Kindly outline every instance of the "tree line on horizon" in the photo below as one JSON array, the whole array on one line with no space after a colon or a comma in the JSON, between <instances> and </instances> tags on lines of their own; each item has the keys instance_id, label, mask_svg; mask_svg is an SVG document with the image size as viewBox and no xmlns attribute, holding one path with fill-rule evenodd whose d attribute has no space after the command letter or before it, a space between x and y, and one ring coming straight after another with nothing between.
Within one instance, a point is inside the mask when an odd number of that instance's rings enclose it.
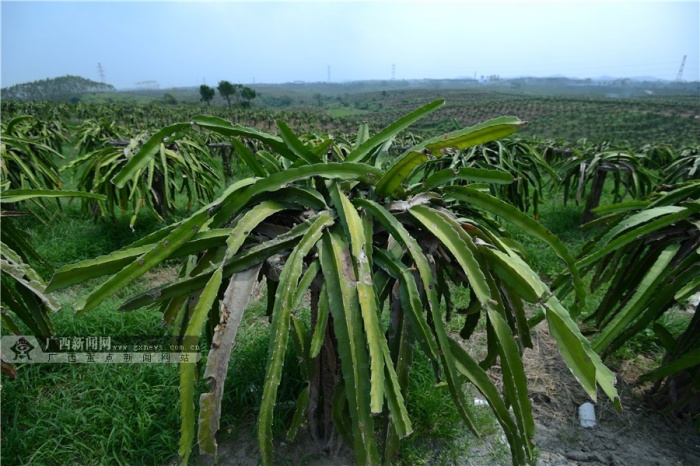
<instances>
[{"instance_id":1,"label":"tree line on horizon","mask_svg":"<svg viewBox=\"0 0 700 466\"><path fill-rule=\"evenodd\" d=\"M99 82L78 76L67 75L56 78L50 78L9 86L0 90L0 97L5 100L79 101L82 94L102 92L118 92L113 85ZM250 87L221 80L215 89L206 85L200 85L200 92L201 100L209 105L214 98L217 91L226 100L229 110L233 104L245 108L250 107L252 101L257 95L256 91ZM171 104L178 103L172 95L166 93L164 97L165 102Z\"/></svg>"},{"instance_id":2,"label":"tree line on horizon","mask_svg":"<svg viewBox=\"0 0 700 466\"><path fill-rule=\"evenodd\" d=\"M111 92L116 91L115 87L109 84L98 82L78 76L68 75L62 77L40 80L18 84L5 88L0 91L0 97L4 100L69 100L85 93L98 92Z\"/></svg>"},{"instance_id":3,"label":"tree line on horizon","mask_svg":"<svg viewBox=\"0 0 700 466\"><path fill-rule=\"evenodd\" d=\"M221 96L227 101L228 108L230 109L232 104L232 98L235 104L239 105L244 108L250 107L251 101L257 95L255 90L241 84L234 84L225 80L221 80L216 89L205 84L202 84L199 89L201 99L199 99L209 105L210 105L215 96L217 89Z\"/></svg>"}]
</instances>

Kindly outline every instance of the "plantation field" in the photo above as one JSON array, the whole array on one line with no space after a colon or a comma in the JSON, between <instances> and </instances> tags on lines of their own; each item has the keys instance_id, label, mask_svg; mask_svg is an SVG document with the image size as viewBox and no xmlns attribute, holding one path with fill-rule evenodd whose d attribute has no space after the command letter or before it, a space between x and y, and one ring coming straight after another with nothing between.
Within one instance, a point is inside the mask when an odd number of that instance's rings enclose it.
<instances>
[{"instance_id":1,"label":"plantation field","mask_svg":"<svg viewBox=\"0 0 700 466\"><path fill-rule=\"evenodd\" d=\"M678 435L662 438L672 462L692 462L700 456L691 426L697 425L699 318L688 302L699 291L700 113L697 94L660 92L624 98L590 94L542 95L532 89L403 89L379 86L368 89L317 88L261 89L252 109L196 104L189 93L174 94L181 104L105 102L2 102L3 333L93 336L170 341L174 333L200 338L208 360L217 359L211 341L224 324L218 303L228 300L227 280L261 264L260 277L237 331L231 356L218 366L221 412L216 421L221 452L271 463L320 464L332 453L370 463L381 456L397 464L520 464L540 458L552 465L580 447L580 434L563 420L557 425L549 409L571 409L598 391L598 408L618 427L617 393L606 365L621 376L621 405L642 409L643 389L656 388L651 400L677 417L662 417ZM207 448L207 434L194 438L201 396L211 391L209 364L18 364L2 370L2 461L10 464L171 464ZM333 412L304 420L314 390L322 353L339 344L338 371L353 367L331 384ZM373 422L377 443L357 431L357 418ZM531 361L549 362L554 350L562 379ZM332 418L340 437L324 438L323 424ZM532 445L530 427L547 421L551 423ZM494 410L473 406L473 398L486 399ZM543 376L558 378L555 387L541 384ZM479 439L465 425L465 420L486 435ZM639 445L654 442L652 433L639 436ZM547 350L527 362L541 344ZM562 400L561 387L574 394ZM31 294L20 291L31 280Z\"/></svg>"},{"instance_id":2,"label":"plantation field","mask_svg":"<svg viewBox=\"0 0 700 466\"><path fill-rule=\"evenodd\" d=\"M203 106L195 110L200 98L196 89L172 89L164 91L185 106L168 105L170 118L156 116L162 113L163 91L127 91L84 95L80 103L101 107L78 112L82 119L105 112L108 104L114 105L116 122L127 124L143 120L142 116L127 118L132 107L138 115L150 102L153 126L162 126L171 121L186 119L190 114L205 113L228 117L239 123L266 129L275 128L275 119L282 118L294 129L301 132L314 130L354 133L359 123L366 121L377 131L419 106L440 98L447 100L443 108L412 125L410 132L422 135L471 125L502 115L512 115L529 122L529 126L519 132L524 136L573 143L582 139L595 144L603 142L629 143L634 146L667 144L677 147L696 144L700 141L700 95L692 83L682 84L633 83L621 85L573 85L560 82L529 84L514 80L502 85L478 85L460 81L420 81L415 83L382 81L339 84L311 83L307 84L251 85L258 94L251 112L226 111L225 102L218 95L211 106Z\"/></svg>"},{"instance_id":3,"label":"plantation field","mask_svg":"<svg viewBox=\"0 0 700 466\"><path fill-rule=\"evenodd\" d=\"M699 104L697 95L676 96L669 97L651 96L625 99L600 96L534 96L506 90L496 91L468 90L418 90L414 91L385 91L352 95L340 99L341 108L354 108L366 111L364 118L382 126L415 107L441 97L447 100L445 108L422 121L415 128L422 130L452 130L458 127L469 126L500 115L513 115L529 122L529 126L518 134L531 137L548 138L573 142L580 139L586 139L592 142L611 141L626 142L637 145L660 143L673 144L694 144L698 142L698 128L700 124Z\"/></svg>"}]
</instances>

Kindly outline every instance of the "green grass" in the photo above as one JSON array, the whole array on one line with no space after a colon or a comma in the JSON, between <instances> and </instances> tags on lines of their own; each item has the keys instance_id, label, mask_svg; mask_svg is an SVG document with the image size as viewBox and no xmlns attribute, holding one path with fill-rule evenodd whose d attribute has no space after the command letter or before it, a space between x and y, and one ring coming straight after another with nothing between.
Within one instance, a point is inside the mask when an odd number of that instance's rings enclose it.
<instances>
[{"instance_id":1,"label":"green grass","mask_svg":"<svg viewBox=\"0 0 700 466\"><path fill-rule=\"evenodd\" d=\"M1 460L7 464L40 464L53 465L76 464L163 464L177 452L179 437L179 373L177 364L26 364L16 366L19 376L16 380L3 379L2 441ZM65 208L63 214L44 224L28 217L20 221L45 263L32 265L48 280L55 268L116 250L163 226L150 214L140 216L134 232L128 227L128 215L112 224L86 217L74 203ZM165 266L102 303L98 308L80 317L73 315L72 308L76 301L94 289L104 278L55 292L63 308L52 317L56 336L166 337L170 330L160 325L162 316L158 310L141 310L124 313L117 310L123 300L176 273ZM269 332L264 306L255 305L247 312L233 352L223 400L222 428L235 428L254 420L260 403L267 358ZM280 396L281 406L296 399L301 380L293 351L289 351ZM195 399L209 387L200 379L195 395ZM279 416L284 419L290 415L289 408L280 410Z\"/></svg>"},{"instance_id":2,"label":"green grass","mask_svg":"<svg viewBox=\"0 0 700 466\"><path fill-rule=\"evenodd\" d=\"M31 242L49 267L58 268L62 266L108 253L125 246L156 230L165 226L152 215L141 215L133 232L129 227L129 216L118 217L116 222L97 218L93 219L80 212L77 202L63 209L65 213L57 215L48 222L43 223L31 217L25 218L18 222L18 226L29 232ZM52 272L50 268L45 267L42 274L49 277Z\"/></svg>"},{"instance_id":3,"label":"green grass","mask_svg":"<svg viewBox=\"0 0 700 466\"><path fill-rule=\"evenodd\" d=\"M6 464L86 464L160 464L177 449L177 427L178 423L176 406L178 373L176 365L132 365L122 364L111 366L102 364L87 367L75 365L19 367L20 377L15 381L3 383L3 432L2 461Z\"/></svg>"},{"instance_id":4,"label":"green grass","mask_svg":"<svg viewBox=\"0 0 700 466\"><path fill-rule=\"evenodd\" d=\"M176 364L27 364L17 366L19 376L15 381L3 378L2 443L2 462L9 464L160 464L177 449L178 416L176 411L178 371ZM70 290L58 295L65 309L52 316L57 336L151 336L164 335L166 331L159 326L160 316L152 311L118 312L119 299L108 300L98 309L78 319L69 309L74 297L88 290Z\"/></svg>"},{"instance_id":5,"label":"green grass","mask_svg":"<svg viewBox=\"0 0 700 466\"><path fill-rule=\"evenodd\" d=\"M395 463L400 464L456 464L460 458L467 458L472 448L482 444L481 440L472 434L467 428L456 409L446 384L437 384L432 363L418 347L415 352L409 383L407 399L407 406L414 428L413 434L402 441ZM488 436L496 434L499 430L495 419L487 407L467 406L481 435ZM470 400L478 395L474 389L465 385L466 399ZM497 455L508 454L508 446L502 445L503 449Z\"/></svg>"},{"instance_id":6,"label":"green grass","mask_svg":"<svg viewBox=\"0 0 700 466\"><path fill-rule=\"evenodd\" d=\"M176 450L178 437L177 400L178 369L176 365L107 364L26 364L17 366L19 377L15 380L3 379L2 442L2 461L8 464L154 464L162 462ZM63 214L43 223L31 217L21 219L19 223L28 233L29 239L46 263L33 265L47 280L56 267L110 252L132 242L160 226L151 218L144 216L136 233L129 230L127 220L109 224L84 216L76 203L64 208ZM78 319L72 312L72 305L92 289L90 284L55 292L63 309L51 316L58 336L165 336L167 331L160 326L160 315L154 311L118 312L124 294L107 300L96 310ZM144 288L142 283L130 287L125 293L133 292Z\"/></svg>"}]
</instances>

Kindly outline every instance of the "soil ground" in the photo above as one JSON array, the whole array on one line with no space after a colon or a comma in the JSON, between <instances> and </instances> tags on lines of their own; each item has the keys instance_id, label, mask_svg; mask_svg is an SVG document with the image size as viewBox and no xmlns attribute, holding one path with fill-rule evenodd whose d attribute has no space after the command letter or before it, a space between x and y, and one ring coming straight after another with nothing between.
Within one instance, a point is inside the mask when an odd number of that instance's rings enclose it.
<instances>
[{"instance_id":1,"label":"soil ground","mask_svg":"<svg viewBox=\"0 0 700 466\"><path fill-rule=\"evenodd\" d=\"M556 350L556 343L541 326L533 339L533 349L525 351L526 374L529 374L529 385L537 431L535 442L540 453L538 464L544 466L575 465L633 465L637 466L668 465L700 465L700 435L687 420L675 418L652 407L644 398L645 387L635 385L639 373L639 361L630 360L617 369L618 385L624 412L617 412L610 401L600 395L596 407L596 427L586 428L580 426L577 413L580 405L590 400L571 374Z\"/></svg>"}]
</instances>

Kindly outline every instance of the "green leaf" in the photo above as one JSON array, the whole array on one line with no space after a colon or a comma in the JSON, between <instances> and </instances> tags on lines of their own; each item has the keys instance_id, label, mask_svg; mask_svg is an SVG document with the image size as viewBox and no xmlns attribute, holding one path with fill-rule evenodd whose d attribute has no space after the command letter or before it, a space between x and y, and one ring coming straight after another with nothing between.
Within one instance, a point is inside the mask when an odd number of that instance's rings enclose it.
<instances>
[{"instance_id":1,"label":"green leaf","mask_svg":"<svg viewBox=\"0 0 700 466\"><path fill-rule=\"evenodd\" d=\"M319 215L313 220L308 220L309 228L287 259L281 273L279 284L275 297L270 333L269 356L258 422L258 438L263 464L268 465L273 464L274 460L273 456L272 433L273 411L277 395L277 391L281 378L288 338L292 307L294 303L295 291L302 273L302 261L312 248L319 240L325 228L333 223L331 216L326 212Z\"/></svg>"},{"instance_id":2,"label":"green leaf","mask_svg":"<svg viewBox=\"0 0 700 466\"><path fill-rule=\"evenodd\" d=\"M388 350L378 317L379 313L374 288L373 276L368 258L368 254L365 250L366 242L363 223L357 211L348 198L335 185L334 189L339 202L336 206L340 219L348 231L354 268L355 283L370 355L371 413L381 413L383 404L384 376L384 361L383 352Z\"/></svg>"},{"instance_id":3,"label":"green leaf","mask_svg":"<svg viewBox=\"0 0 700 466\"><path fill-rule=\"evenodd\" d=\"M633 229L629 229L637 223L628 223L628 229L616 229L617 236L608 242L603 242L603 246L598 249L594 252L584 257L577 262L577 267L583 268L595 263L607 255L644 236L692 215L692 210L685 208L681 208L681 210L671 209L660 217L655 220ZM637 216L636 220L644 220ZM657 210L655 213L660 214ZM607 235L611 237L614 235Z\"/></svg>"},{"instance_id":4,"label":"green leaf","mask_svg":"<svg viewBox=\"0 0 700 466\"><path fill-rule=\"evenodd\" d=\"M298 432L306 417L310 394L309 386L307 385L301 392L295 404L296 408L286 437L288 442L294 441Z\"/></svg>"},{"instance_id":5,"label":"green leaf","mask_svg":"<svg viewBox=\"0 0 700 466\"><path fill-rule=\"evenodd\" d=\"M167 169L168 165L167 152L164 144L160 144L160 149L161 163L163 168L162 172L163 178L163 184L165 188L162 193L164 199L159 199L162 204L164 209L168 209L170 207L172 202L170 198L170 170Z\"/></svg>"},{"instance_id":6,"label":"green leaf","mask_svg":"<svg viewBox=\"0 0 700 466\"><path fill-rule=\"evenodd\" d=\"M102 201L106 201L106 195L88 193L80 191L67 191L49 190L27 189L5 190L0 197L0 203L14 203L30 199L43 198L72 197L88 198Z\"/></svg>"},{"instance_id":7,"label":"green leaf","mask_svg":"<svg viewBox=\"0 0 700 466\"><path fill-rule=\"evenodd\" d=\"M279 154L292 160L296 160L296 156L292 153L281 138L265 133L253 128L246 127L239 125L234 125L229 121L221 118L210 116L200 115L192 118L192 123L211 131L230 137L242 137L259 140L276 151Z\"/></svg>"},{"instance_id":8,"label":"green leaf","mask_svg":"<svg viewBox=\"0 0 700 466\"><path fill-rule=\"evenodd\" d=\"M348 162L363 162L371 155L372 151L386 141L392 138L415 122L444 105L444 100L440 99L426 105L397 120L379 133L367 140L356 149L351 152L345 159Z\"/></svg>"},{"instance_id":9,"label":"green leaf","mask_svg":"<svg viewBox=\"0 0 700 466\"><path fill-rule=\"evenodd\" d=\"M671 214L675 214L687 210L683 207L673 206L661 207L649 208L628 217L624 219L608 231L598 242L604 245L610 242L610 240L635 227L657 218Z\"/></svg>"},{"instance_id":10,"label":"green leaf","mask_svg":"<svg viewBox=\"0 0 700 466\"><path fill-rule=\"evenodd\" d=\"M385 175L378 181L376 188L376 192L378 196L383 197L391 196L396 197L397 193L400 189L402 184L415 168L427 160L428 158L425 154L418 152L409 152L395 160L391 167L387 171Z\"/></svg>"},{"instance_id":11,"label":"green leaf","mask_svg":"<svg viewBox=\"0 0 700 466\"><path fill-rule=\"evenodd\" d=\"M446 169L438 171L429 177L419 188L422 192L446 186L453 181L465 179L479 183L506 184L511 184L514 180L513 175L505 171L468 167L456 169Z\"/></svg>"},{"instance_id":12,"label":"green leaf","mask_svg":"<svg viewBox=\"0 0 700 466\"><path fill-rule=\"evenodd\" d=\"M357 148L366 141L370 138L369 133L368 123L364 122L359 125L355 144L355 148Z\"/></svg>"},{"instance_id":13,"label":"green leaf","mask_svg":"<svg viewBox=\"0 0 700 466\"><path fill-rule=\"evenodd\" d=\"M678 204L683 201L697 196L700 191L700 180L690 180L688 181L678 186L678 187L667 192L662 192L660 196L651 202L650 207L665 206L669 206ZM700 157L698 157L696 161L700 161Z\"/></svg>"},{"instance_id":14,"label":"green leaf","mask_svg":"<svg viewBox=\"0 0 700 466\"><path fill-rule=\"evenodd\" d=\"M639 381L651 381L660 379L671 376L684 370L696 367L699 365L698 361L700 361L700 347L687 352L681 356L641 376Z\"/></svg>"},{"instance_id":15,"label":"green leaf","mask_svg":"<svg viewBox=\"0 0 700 466\"><path fill-rule=\"evenodd\" d=\"M268 152L264 150L259 150L256 154L261 160L266 169L269 174L277 173L283 170L282 164L280 162L277 158Z\"/></svg>"},{"instance_id":16,"label":"green leaf","mask_svg":"<svg viewBox=\"0 0 700 466\"><path fill-rule=\"evenodd\" d=\"M162 306L163 318L162 316L161 325L172 327L179 322L181 322L181 318L188 309L188 296L181 296L171 300L166 305ZM182 266L179 277L189 277L196 264L196 256L190 256ZM180 326L176 325L172 333L180 336L181 332Z\"/></svg>"},{"instance_id":17,"label":"green leaf","mask_svg":"<svg viewBox=\"0 0 700 466\"><path fill-rule=\"evenodd\" d=\"M528 460L531 461L533 457L533 442L535 431L535 426L532 414L532 407L528 396L527 381L523 364L517 344L511 332L511 328L502 316L493 310L488 310L488 315L498 339L498 347L503 375L503 380L507 395L513 407L514 412L522 437L522 443L525 447Z\"/></svg>"},{"instance_id":18,"label":"green leaf","mask_svg":"<svg viewBox=\"0 0 700 466\"><path fill-rule=\"evenodd\" d=\"M320 265L318 260L314 260L306 269L298 285L293 301L293 308L296 309L301 305L303 299L306 295L313 282L320 271Z\"/></svg>"},{"instance_id":19,"label":"green leaf","mask_svg":"<svg viewBox=\"0 0 700 466\"><path fill-rule=\"evenodd\" d=\"M22 331L12 318L9 313L2 313L1 315L2 325L5 330L4 335L8 335L12 334L14 335L18 335L22 334ZM3 293L6 300L7 298L7 294Z\"/></svg>"},{"instance_id":20,"label":"green leaf","mask_svg":"<svg viewBox=\"0 0 700 466\"><path fill-rule=\"evenodd\" d=\"M40 336L50 335L54 334L52 325L45 308L31 289L23 286L10 286L9 280L3 280L1 284L1 289L4 308L9 308L27 327L34 334ZM16 325L9 315L3 312L3 321L9 328L16 327Z\"/></svg>"},{"instance_id":21,"label":"green leaf","mask_svg":"<svg viewBox=\"0 0 700 466\"><path fill-rule=\"evenodd\" d=\"M389 345L391 349L391 356L395 365L398 382L397 388L400 393L407 393L411 368L413 364L414 348L414 340L410 324L401 309L409 299L404 290L399 289L399 294L392 293L391 313L392 317L399 316L398 322L392 322L390 326ZM385 421L384 464L389 465L400 448L400 430L403 426L397 426L395 420L398 416L392 415ZM391 388L388 383L385 393L391 393ZM391 364L390 360L387 365Z\"/></svg>"},{"instance_id":22,"label":"green leaf","mask_svg":"<svg viewBox=\"0 0 700 466\"><path fill-rule=\"evenodd\" d=\"M120 189L125 187L126 183L134 178L137 172L147 165L150 161L160 150L162 144L169 144L181 138L186 134L190 127L190 123L179 123L165 127L152 136L144 143L136 154L131 158L127 162L117 174L110 181Z\"/></svg>"},{"instance_id":23,"label":"green leaf","mask_svg":"<svg viewBox=\"0 0 700 466\"><path fill-rule=\"evenodd\" d=\"M404 310L413 329L414 334L426 354L434 361L439 360L437 346L423 311L423 305L417 285L412 274L407 267L399 260L394 259L386 252L379 249L375 249L375 259L378 265L384 269L391 275L400 280L400 286L404 287L407 297L407 301L404 306Z\"/></svg>"},{"instance_id":24,"label":"green leaf","mask_svg":"<svg viewBox=\"0 0 700 466\"><path fill-rule=\"evenodd\" d=\"M182 464L186 466L191 452L194 440L194 426L195 422L194 405L194 380L196 376L195 369L197 365L190 363L181 363L179 368L180 384L180 406L181 428L181 434L178 453L182 460Z\"/></svg>"},{"instance_id":25,"label":"green leaf","mask_svg":"<svg viewBox=\"0 0 700 466\"><path fill-rule=\"evenodd\" d=\"M298 138L285 122L281 120L276 120L277 125L280 130L280 135L291 151L298 157L309 164L319 163L320 159L313 154Z\"/></svg>"},{"instance_id":26,"label":"green leaf","mask_svg":"<svg viewBox=\"0 0 700 466\"><path fill-rule=\"evenodd\" d=\"M264 261L268 258L283 251L287 250L294 244L309 230L310 222L305 222L284 233L279 235L272 239L241 252L232 258L224 267L224 278L229 277L234 273L242 271ZM147 305L168 300L192 293L202 288L207 282L213 271L209 268L196 275L186 277L150 290L132 298L121 306L120 310L125 311L137 309ZM314 216L311 220L318 218Z\"/></svg>"},{"instance_id":27,"label":"green leaf","mask_svg":"<svg viewBox=\"0 0 700 466\"><path fill-rule=\"evenodd\" d=\"M6 135L10 135L14 134L13 131L15 126L20 123L24 121L35 120L35 117L31 115L21 115L11 119L8 123L5 131Z\"/></svg>"},{"instance_id":28,"label":"green leaf","mask_svg":"<svg viewBox=\"0 0 700 466\"><path fill-rule=\"evenodd\" d=\"M244 162L253 172L255 176L260 177L264 177L268 175L268 173L265 169L260 163L257 159L255 155L251 152L245 144L236 138L231 138L231 143L233 148L239 156Z\"/></svg>"},{"instance_id":29,"label":"green leaf","mask_svg":"<svg viewBox=\"0 0 700 466\"><path fill-rule=\"evenodd\" d=\"M469 236L465 234L459 224L442 213L425 206L415 206L408 210L414 217L422 223L425 229L437 237L440 241L455 257L469 279L469 283L483 307L491 308L491 293L484 274L474 256L476 247Z\"/></svg>"},{"instance_id":30,"label":"green leaf","mask_svg":"<svg viewBox=\"0 0 700 466\"><path fill-rule=\"evenodd\" d=\"M499 117L487 121L474 126L455 131L442 136L435 137L423 143L422 146L429 150L435 155L439 155L440 150L450 147L453 147L461 150L508 136L528 124L514 117Z\"/></svg>"},{"instance_id":31,"label":"green leaf","mask_svg":"<svg viewBox=\"0 0 700 466\"><path fill-rule=\"evenodd\" d=\"M195 420L194 411L194 384L196 376L196 362L180 362L180 400L181 422L181 433L179 454L183 461L186 465L193 445ZM202 292L186 331L185 335L198 341L207 317L215 301L222 282L222 271L220 267L210 279Z\"/></svg>"},{"instance_id":32,"label":"green leaf","mask_svg":"<svg viewBox=\"0 0 700 466\"><path fill-rule=\"evenodd\" d=\"M352 431L354 426L349 411L349 404L344 379L339 377L336 383L332 399L332 418L334 426L337 432L345 445L354 445L358 437L353 437ZM360 454L357 458L364 459L366 455Z\"/></svg>"},{"instance_id":33,"label":"green leaf","mask_svg":"<svg viewBox=\"0 0 700 466\"><path fill-rule=\"evenodd\" d=\"M97 277L118 272L136 258L149 251L154 247L153 243L135 247L128 247L113 253L62 267L54 274L47 288L51 291L59 289ZM231 234L230 229L216 229L198 233L187 242L172 252L169 258L173 259L225 245Z\"/></svg>"},{"instance_id":34,"label":"green leaf","mask_svg":"<svg viewBox=\"0 0 700 466\"><path fill-rule=\"evenodd\" d=\"M212 224L219 225L228 222L231 216L236 213L255 196L264 193L278 190L292 183L313 177L322 177L328 179L359 180L369 185L376 185L376 180L383 175L383 171L364 164L348 163L325 163L323 164L307 165L286 170L255 181L253 184L239 191L231 192L223 201L219 212L213 217Z\"/></svg>"},{"instance_id":35,"label":"green leaf","mask_svg":"<svg viewBox=\"0 0 700 466\"><path fill-rule=\"evenodd\" d=\"M356 199L355 204L367 210L403 247L407 249L418 271L424 289L428 299L428 308L431 315L439 350L439 355L444 368L448 386L458 411L469 428L478 435L474 421L466 408L467 405L456 370L454 360L449 352L449 343L442 319L434 276L428 260L416 240L397 219L381 206L375 202L364 199Z\"/></svg>"},{"instance_id":36,"label":"green leaf","mask_svg":"<svg viewBox=\"0 0 700 466\"><path fill-rule=\"evenodd\" d=\"M31 331L36 336L48 336L53 334L53 326L49 317L48 311L58 311L61 307L60 303L52 296L45 291L45 285L39 274L30 267L19 254L4 243L0 243L0 268L3 276L2 285L2 313L6 324L12 332L16 326L9 316L5 317L5 311L8 307Z\"/></svg>"},{"instance_id":37,"label":"green leaf","mask_svg":"<svg viewBox=\"0 0 700 466\"><path fill-rule=\"evenodd\" d=\"M522 464L525 462L524 445L523 439L518 435L518 429L510 414L507 406L498 389L489 377L489 376L458 342L451 338L449 340L451 352L456 362L456 367L479 391L484 396L501 427L502 427L507 439L511 450L513 464Z\"/></svg>"},{"instance_id":38,"label":"green leaf","mask_svg":"<svg viewBox=\"0 0 700 466\"><path fill-rule=\"evenodd\" d=\"M557 298L553 296L543 304L544 305L551 335L555 338L560 352L575 377L595 403L597 396L595 386L599 385L618 410L622 409L618 393L615 388L616 380L615 376L603 363L588 341L580 332L576 324Z\"/></svg>"},{"instance_id":39,"label":"green leaf","mask_svg":"<svg viewBox=\"0 0 700 466\"><path fill-rule=\"evenodd\" d=\"M664 326L657 322L654 322L653 329L655 335L659 341L666 352L671 354L676 346L676 342L673 336Z\"/></svg>"},{"instance_id":40,"label":"green leaf","mask_svg":"<svg viewBox=\"0 0 700 466\"><path fill-rule=\"evenodd\" d=\"M268 195L271 200L281 199L286 204L296 204L306 210L326 210L328 207L324 198L316 189L302 186L289 186L260 196L260 199L268 199Z\"/></svg>"},{"instance_id":41,"label":"green leaf","mask_svg":"<svg viewBox=\"0 0 700 466\"><path fill-rule=\"evenodd\" d=\"M45 292L42 281L32 279L26 276L28 270L32 270L28 265L21 263L13 263L3 258L0 261L0 269L2 273L13 278L19 294L29 298L24 300L26 302L28 311L32 318L43 330L40 332L34 332L38 335L48 335L52 334L52 325L48 317L47 311L51 311L55 312L60 310L61 306L57 299L53 296Z\"/></svg>"},{"instance_id":42,"label":"green leaf","mask_svg":"<svg viewBox=\"0 0 700 466\"><path fill-rule=\"evenodd\" d=\"M675 301L681 301L685 300L689 298L700 290L700 276L697 276L683 287L682 289L678 291L674 297ZM696 252L700 253L700 248Z\"/></svg>"},{"instance_id":43,"label":"green leaf","mask_svg":"<svg viewBox=\"0 0 700 466\"><path fill-rule=\"evenodd\" d=\"M386 373L384 392L391 417L391 423L399 439L407 437L414 431L409 416L404 400L402 387L397 372L392 363L393 363L388 347L384 344L382 348L385 360L384 366Z\"/></svg>"},{"instance_id":44,"label":"green leaf","mask_svg":"<svg viewBox=\"0 0 700 466\"><path fill-rule=\"evenodd\" d=\"M330 310L333 316L334 329L338 344L338 350L341 361L341 370L347 402L350 413L356 459L357 464L378 464L379 454L375 440L373 422L370 412L370 391L369 382L367 344L362 332L359 304L356 289L346 277L351 277L354 273L348 248L340 235L334 232L325 232L319 251Z\"/></svg>"},{"instance_id":45,"label":"green leaf","mask_svg":"<svg viewBox=\"0 0 700 466\"><path fill-rule=\"evenodd\" d=\"M329 313L329 303L325 285L321 290L318 303L318 312L317 319L309 351L309 357L315 358L319 355L324 343Z\"/></svg>"},{"instance_id":46,"label":"green leaf","mask_svg":"<svg viewBox=\"0 0 700 466\"><path fill-rule=\"evenodd\" d=\"M285 209L285 206L277 202L271 201L264 201L252 208L239 218L232 229L226 241L227 248L224 261L227 261L236 254L255 227L272 215Z\"/></svg>"},{"instance_id":47,"label":"green leaf","mask_svg":"<svg viewBox=\"0 0 700 466\"><path fill-rule=\"evenodd\" d=\"M295 315L290 313L293 342L295 347L300 371L302 379L310 383L314 373L315 365L313 361L308 354L309 343L305 326L301 319ZM292 306L292 311L295 309Z\"/></svg>"},{"instance_id":48,"label":"green leaf","mask_svg":"<svg viewBox=\"0 0 700 466\"><path fill-rule=\"evenodd\" d=\"M547 306L548 311L546 315L548 321L550 332L557 342L560 352L577 380L595 403L596 399L596 370L593 364L586 362L587 355L582 342L577 336L571 326L567 325L568 321L561 314L565 313L562 307L562 313L549 312L551 307Z\"/></svg>"},{"instance_id":49,"label":"green leaf","mask_svg":"<svg viewBox=\"0 0 700 466\"><path fill-rule=\"evenodd\" d=\"M546 242L566 264L573 279L578 302L581 306L586 295L583 283L578 271L577 265L565 246L557 236L547 229L515 208L492 196L467 187L454 186L445 189L446 196L455 198L484 209L488 212L498 216L520 228L528 234Z\"/></svg>"},{"instance_id":50,"label":"green leaf","mask_svg":"<svg viewBox=\"0 0 700 466\"><path fill-rule=\"evenodd\" d=\"M591 210L593 213L605 215L613 213L627 212L635 210L642 209L650 205L650 201L628 201L628 202L612 204L597 207Z\"/></svg>"},{"instance_id":51,"label":"green leaf","mask_svg":"<svg viewBox=\"0 0 700 466\"><path fill-rule=\"evenodd\" d=\"M202 226L208 218L206 210L202 210L176 228L162 241L153 246L144 254L109 279L102 285L85 298L80 300L75 306L76 313L81 314L94 308L108 297L121 290L126 286L166 259L180 246L190 239Z\"/></svg>"},{"instance_id":52,"label":"green leaf","mask_svg":"<svg viewBox=\"0 0 700 466\"><path fill-rule=\"evenodd\" d=\"M670 264L680 247L680 243L671 243L661 252L655 262L646 273L632 297L611 322L606 325L596 337L593 343L593 347L596 352L603 353L612 341L629 328L630 324L644 311L648 304L649 300L653 298L660 286L665 286L669 280L668 273Z\"/></svg>"},{"instance_id":53,"label":"green leaf","mask_svg":"<svg viewBox=\"0 0 700 466\"><path fill-rule=\"evenodd\" d=\"M551 294L546 286L532 269L516 254L507 254L495 249L487 247L482 247L480 251L491 260L489 262L493 270L502 281L506 283L522 298L531 303L536 303Z\"/></svg>"}]
</instances>

